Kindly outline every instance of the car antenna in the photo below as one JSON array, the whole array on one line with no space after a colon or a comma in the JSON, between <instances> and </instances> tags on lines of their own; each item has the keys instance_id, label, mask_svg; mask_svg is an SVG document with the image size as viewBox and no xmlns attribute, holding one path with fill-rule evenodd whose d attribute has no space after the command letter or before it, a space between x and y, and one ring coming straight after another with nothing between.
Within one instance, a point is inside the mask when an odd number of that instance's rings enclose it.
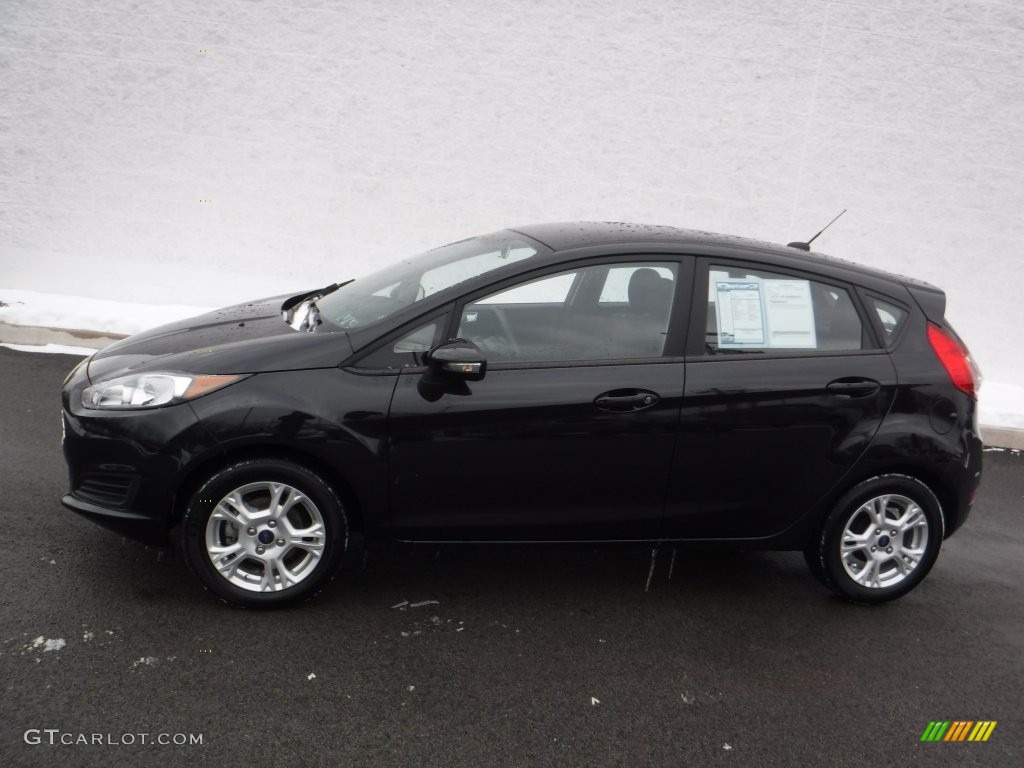
<instances>
[{"instance_id":1,"label":"car antenna","mask_svg":"<svg viewBox=\"0 0 1024 768\"><path fill-rule=\"evenodd\" d=\"M806 242L792 242L788 243L788 247L796 248L805 251L810 251L810 244L816 239L848 210L844 209L816 234Z\"/></svg>"}]
</instances>

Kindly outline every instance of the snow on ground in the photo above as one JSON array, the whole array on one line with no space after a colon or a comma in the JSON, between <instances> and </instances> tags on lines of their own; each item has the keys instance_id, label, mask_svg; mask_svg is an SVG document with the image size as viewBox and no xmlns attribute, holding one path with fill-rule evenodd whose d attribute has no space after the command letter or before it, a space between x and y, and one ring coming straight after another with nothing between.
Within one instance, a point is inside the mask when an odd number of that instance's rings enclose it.
<instances>
[{"instance_id":1,"label":"snow on ground","mask_svg":"<svg viewBox=\"0 0 1024 768\"><path fill-rule=\"evenodd\" d=\"M48 343L44 345L32 345L9 343L0 343L0 347L10 348L18 351L37 352L60 354L69 354L85 356L92 354L98 350L92 348Z\"/></svg>"},{"instance_id":2,"label":"snow on ground","mask_svg":"<svg viewBox=\"0 0 1024 768\"><path fill-rule=\"evenodd\" d=\"M174 304L159 305L111 301L66 295L0 288L0 310L0 321L15 325L94 331L128 335L160 325L208 312L210 307Z\"/></svg>"},{"instance_id":3,"label":"snow on ground","mask_svg":"<svg viewBox=\"0 0 1024 768\"><path fill-rule=\"evenodd\" d=\"M0 323L18 325L80 330L128 335L150 328L207 312L210 307L177 304L157 305L111 301L64 295L0 288ZM979 394L979 422L987 426L1024 429L1024 385L984 380ZM52 344L41 346L4 343L0 345L17 350L86 355L95 351L87 348Z\"/></svg>"},{"instance_id":4,"label":"snow on ground","mask_svg":"<svg viewBox=\"0 0 1024 768\"><path fill-rule=\"evenodd\" d=\"M979 394L979 423L986 425L1024 429L1024 386L985 380L982 384Z\"/></svg>"}]
</instances>

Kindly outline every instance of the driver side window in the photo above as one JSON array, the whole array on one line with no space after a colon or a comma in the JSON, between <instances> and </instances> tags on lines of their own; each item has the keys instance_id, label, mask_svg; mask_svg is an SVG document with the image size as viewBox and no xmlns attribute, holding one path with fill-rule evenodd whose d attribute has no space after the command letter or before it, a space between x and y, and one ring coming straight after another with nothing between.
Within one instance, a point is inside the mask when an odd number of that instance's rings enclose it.
<instances>
[{"instance_id":1,"label":"driver side window","mask_svg":"<svg viewBox=\"0 0 1024 768\"><path fill-rule=\"evenodd\" d=\"M677 268L673 262L638 262L626 264L601 265L550 275L499 291L466 304L462 311L457 336L474 341L491 363L566 362L654 358L663 354L675 292Z\"/></svg>"}]
</instances>

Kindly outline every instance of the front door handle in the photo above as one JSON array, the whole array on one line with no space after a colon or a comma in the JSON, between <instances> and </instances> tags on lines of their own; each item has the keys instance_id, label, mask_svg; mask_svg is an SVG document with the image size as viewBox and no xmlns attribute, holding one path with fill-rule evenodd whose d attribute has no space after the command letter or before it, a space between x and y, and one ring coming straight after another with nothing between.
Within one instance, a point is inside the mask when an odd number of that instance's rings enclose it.
<instances>
[{"instance_id":1,"label":"front door handle","mask_svg":"<svg viewBox=\"0 0 1024 768\"><path fill-rule=\"evenodd\" d=\"M834 396L848 399L866 397L876 394L881 389L881 383L867 378L847 377L832 381L826 386L826 390Z\"/></svg>"},{"instance_id":2,"label":"front door handle","mask_svg":"<svg viewBox=\"0 0 1024 768\"><path fill-rule=\"evenodd\" d=\"M617 389L602 394L596 397L594 402L598 409L608 411L636 411L655 405L660 399L659 395L653 391L634 389Z\"/></svg>"}]
</instances>

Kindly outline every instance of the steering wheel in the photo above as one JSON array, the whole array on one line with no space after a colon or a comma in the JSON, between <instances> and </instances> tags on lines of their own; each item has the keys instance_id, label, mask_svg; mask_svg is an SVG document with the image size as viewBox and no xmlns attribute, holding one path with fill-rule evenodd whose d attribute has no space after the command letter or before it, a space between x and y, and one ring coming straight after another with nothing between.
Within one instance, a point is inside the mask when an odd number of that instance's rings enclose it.
<instances>
[{"instance_id":1,"label":"steering wheel","mask_svg":"<svg viewBox=\"0 0 1024 768\"><path fill-rule=\"evenodd\" d=\"M469 327L464 321L459 330L460 335L473 341L497 363L518 358L520 351L510 323L502 310L497 306L478 305L471 308L471 312L487 317L488 321L475 322Z\"/></svg>"},{"instance_id":2,"label":"steering wheel","mask_svg":"<svg viewBox=\"0 0 1024 768\"><path fill-rule=\"evenodd\" d=\"M508 343L510 350L515 357L519 356L520 349L512 329L511 325L508 321L503 308L496 306L492 308L504 335Z\"/></svg>"}]
</instances>

